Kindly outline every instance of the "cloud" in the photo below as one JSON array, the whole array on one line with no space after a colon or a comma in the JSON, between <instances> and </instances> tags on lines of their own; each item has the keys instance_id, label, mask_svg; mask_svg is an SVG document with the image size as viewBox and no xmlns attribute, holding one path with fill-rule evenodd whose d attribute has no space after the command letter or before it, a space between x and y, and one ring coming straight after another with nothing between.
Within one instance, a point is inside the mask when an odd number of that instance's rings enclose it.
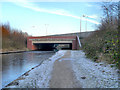
<instances>
[{"instance_id":1,"label":"cloud","mask_svg":"<svg viewBox=\"0 0 120 90\"><path fill-rule=\"evenodd\" d=\"M64 16L66 16L78 19L87 20L89 22L96 24L100 24L100 23L94 20L90 19L86 19L86 18L73 15L69 12L63 9L47 9L38 7L32 3L31 3L26 0L15 0L17 1L12 3L16 3L15 4L26 8L28 8L35 11L40 12L48 13L53 14ZM91 15L93 16L89 16L87 17L94 18L94 19L98 17L95 15Z\"/></svg>"},{"instance_id":2,"label":"cloud","mask_svg":"<svg viewBox=\"0 0 120 90\"><path fill-rule=\"evenodd\" d=\"M88 4L84 4L88 7L92 7L94 5Z\"/></svg>"},{"instance_id":3,"label":"cloud","mask_svg":"<svg viewBox=\"0 0 120 90\"><path fill-rule=\"evenodd\" d=\"M92 15L87 17L91 18L96 19L99 17L96 15Z\"/></svg>"}]
</instances>

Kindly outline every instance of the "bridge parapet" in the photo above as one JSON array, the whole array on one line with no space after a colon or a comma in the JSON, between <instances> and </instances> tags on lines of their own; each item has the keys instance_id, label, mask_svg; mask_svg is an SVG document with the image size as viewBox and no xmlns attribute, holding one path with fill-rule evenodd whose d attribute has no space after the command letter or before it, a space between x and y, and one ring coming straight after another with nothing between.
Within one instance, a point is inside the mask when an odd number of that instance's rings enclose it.
<instances>
[{"instance_id":1,"label":"bridge parapet","mask_svg":"<svg viewBox=\"0 0 120 90\"><path fill-rule=\"evenodd\" d=\"M42 43L46 44L48 43L48 44L52 43L50 44L72 44L72 49L74 50L78 49L78 43L77 36L45 36L41 37L28 37L27 40L27 45L28 49L33 50L37 49L36 48L35 44L44 44Z\"/></svg>"},{"instance_id":2,"label":"bridge parapet","mask_svg":"<svg viewBox=\"0 0 120 90\"><path fill-rule=\"evenodd\" d=\"M30 39L28 40L35 41L68 41L77 40L75 39L62 38L42 38L40 39Z\"/></svg>"}]
</instances>

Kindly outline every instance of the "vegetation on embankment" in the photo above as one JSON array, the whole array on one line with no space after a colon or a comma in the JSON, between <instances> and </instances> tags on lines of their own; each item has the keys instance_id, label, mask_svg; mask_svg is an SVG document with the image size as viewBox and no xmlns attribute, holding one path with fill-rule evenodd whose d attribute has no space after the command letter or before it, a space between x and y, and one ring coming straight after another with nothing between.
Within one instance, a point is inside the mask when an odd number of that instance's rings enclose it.
<instances>
[{"instance_id":1,"label":"vegetation on embankment","mask_svg":"<svg viewBox=\"0 0 120 90\"><path fill-rule=\"evenodd\" d=\"M108 13L110 12L106 11L107 13L108 14L112 16L108 16L108 15L103 19L101 21L101 25L98 26L98 30L95 31L97 32L95 32L90 36L82 40L82 45L83 49L85 52L87 57L88 57L97 62L104 61L105 61L111 64L115 64L118 67L120 63L119 61L120 61L119 47L119 38L118 40L119 36L118 34L119 32L118 23L119 17L118 19L117 15L110 14ZM110 9L106 6L104 7L108 8L105 10L107 10Z\"/></svg>"},{"instance_id":2,"label":"vegetation on embankment","mask_svg":"<svg viewBox=\"0 0 120 90\"><path fill-rule=\"evenodd\" d=\"M118 67L118 61L119 59L118 54L119 56L118 49L118 41L119 43L118 39L118 35L117 37L118 31L116 30L112 30L108 29L110 30L100 30L95 32L95 33L88 37L84 39L84 43L82 43L83 50L86 52L87 57L91 58L95 61L100 62L98 61L104 60L110 63L116 64Z\"/></svg>"},{"instance_id":3,"label":"vegetation on embankment","mask_svg":"<svg viewBox=\"0 0 120 90\"><path fill-rule=\"evenodd\" d=\"M1 51L4 52L14 51L27 50L27 38L28 34L21 31L17 29L11 28L9 24L9 23L5 24L1 24L0 27L0 28L2 32L2 48L0 48Z\"/></svg>"}]
</instances>

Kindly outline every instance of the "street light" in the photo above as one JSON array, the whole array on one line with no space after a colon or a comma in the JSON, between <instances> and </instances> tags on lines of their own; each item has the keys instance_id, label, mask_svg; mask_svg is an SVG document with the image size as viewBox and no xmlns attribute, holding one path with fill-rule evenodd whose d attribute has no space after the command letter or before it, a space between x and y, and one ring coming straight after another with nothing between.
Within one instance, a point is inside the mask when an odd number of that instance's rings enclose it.
<instances>
[{"instance_id":1,"label":"street light","mask_svg":"<svg viewBox=\"0 0 120 90\"><path fill-rule=\"evenodd\" d=\"M81 16L80 18L80 33L81 31Z\"/></svg>"},{"instance_id":2,"label":"street light","mask_svg":"<svg viewBox=\"0 0 120 90\"><path fill-rule=\"evenodd\" d=\"M87 15L83 15L83 17L86 17L86 33L87 31L87 18L88 16Z\"/></svg>"},{"instance_id":3,"label":"street light","mask_svg":"<svg viewBox=\"0 0 120 90\"><path fill-rule=\"evenodd\" d=\"M81 27L81 23L82 17L80 17L80 33L82 31Z\"/></svg>"},{"instance_id":4,"label":"street light","mask_svg":"<svg viewBox=\"0 0 120 90\"><path fill-rule=\"evenodd\" d=\"M80 16L80 33L81 31L81 19L82 19ZM86 33L87 31L87 19L86 20ZM86 18L89 16L84 15L82 17L86 17Z\"/></svg>"}]
</instances>

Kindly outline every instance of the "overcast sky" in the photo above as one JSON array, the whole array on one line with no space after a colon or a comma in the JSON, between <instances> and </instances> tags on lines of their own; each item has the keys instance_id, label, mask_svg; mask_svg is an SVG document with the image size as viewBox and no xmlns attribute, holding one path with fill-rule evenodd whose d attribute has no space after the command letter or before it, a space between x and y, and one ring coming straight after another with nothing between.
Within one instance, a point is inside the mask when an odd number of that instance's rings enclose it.
<instances>
[{"instance_id":1,"label":"overcast sky","mask_svg":"<svg viewBox=\"0 0 120 90\"><path fill-rule=\"evenodd\" d=\"M35 2L32 0L32 2L27 2L27 0L21 0L23 2L1 2L2 23L9 22L12 27L15 28L22 30L22 31L34 36L41 36L55 34L72 33L76 32L80 32L80 17L81 19L81 26L82 32L86 31L86 20L87 22L87 31L93 31L96 29L96 25L99 25L100 23L100 17L103 17L102 10L100 4L102 2ZM82 16L85 15L87 16L87 18ZM46 31L47 29L47 33Z\"/></svg>"}]
</instances>

